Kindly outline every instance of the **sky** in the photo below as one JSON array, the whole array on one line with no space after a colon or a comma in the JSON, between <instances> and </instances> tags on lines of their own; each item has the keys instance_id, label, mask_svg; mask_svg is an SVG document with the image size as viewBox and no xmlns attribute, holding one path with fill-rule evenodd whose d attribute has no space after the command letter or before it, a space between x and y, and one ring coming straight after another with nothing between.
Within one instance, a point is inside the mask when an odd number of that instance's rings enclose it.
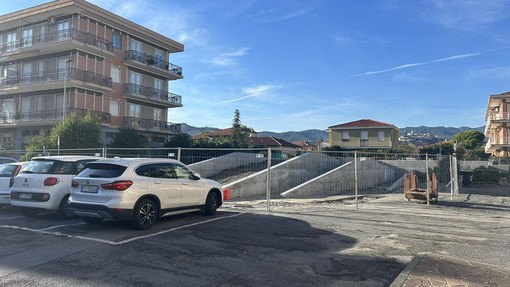
<instances>
[{"instance_id":1,"label":"sky","mask_svg":"<svg viewBox=\"0 0 510 287\"><path fill-rule=\"evenodd\" d=\"M202 127L231 128L235 110L239 110L242 124L255 130L279 132L318 129L324 130L331 126L361 119L370 119L392 124L400 128L417 126L478 127L485 125L485 114L489 96L510 91L510 13L510 0L209 0L88 0L90 2L184 44L184 52L171 54L169 61L183 68L184 79L170 82L170 91L182 96L183 107L169 110L168 121ZM38 0L0 0L0 15L47 2Z\"/></svg>"}]
</instances>

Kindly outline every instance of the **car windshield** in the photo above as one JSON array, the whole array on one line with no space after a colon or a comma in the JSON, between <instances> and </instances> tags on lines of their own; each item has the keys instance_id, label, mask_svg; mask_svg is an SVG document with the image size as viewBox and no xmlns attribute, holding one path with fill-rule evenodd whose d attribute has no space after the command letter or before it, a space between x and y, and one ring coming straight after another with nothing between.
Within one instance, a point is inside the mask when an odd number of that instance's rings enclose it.
<instances>
[{"instance_id":1,"label":"car windshield","mask_svg":"<svg viewBox=\"0 0 510 287\"><path fill-rule=\"evenodd\" d=\"M118 177L123 174L127 167L115 164L99 163L88 163L83 171L78 174L78 177L104 178L113 178Z\"/></svg>"},{"instance_id":2,"label":"car windshield","mask_svg":"<svg viewBox=\"0 0 510 287\"><path fill-rule=\"evenodd\" d=\"M18 165L0 164L0 177L9 177L13 176L16 171L18 167Z\"/></svg>"}]
</instances>

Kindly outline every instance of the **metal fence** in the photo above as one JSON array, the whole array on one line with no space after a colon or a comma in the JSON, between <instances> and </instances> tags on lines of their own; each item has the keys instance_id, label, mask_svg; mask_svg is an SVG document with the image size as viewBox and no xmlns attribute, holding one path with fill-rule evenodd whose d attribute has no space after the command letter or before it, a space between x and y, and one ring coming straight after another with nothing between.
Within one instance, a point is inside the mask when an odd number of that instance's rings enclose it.
<instances>
[{"instance_id":1,"label":"metal fence","mask_svg":"<svg viewBox=\"0 0 510 287\"><path fill-rule=\"evenodd\" d=\"M433 173L437 179L437 186L439 193L458 194L458 164L453 156L391 154L387 153L303 151L292 149L224 149L158 148L98 148L73 150L63 149L57 150L45 149L28 155L26 151L3 151L3 155L25 160L37 155L94 155L100 157L143 157L176 159L188 165L203 177L213 179L221 183L228 192L232 201L273 200L322 198L336 196L350 196L357 200L362 196L373 195L403 194L404 178L412 173L416 179L416 187L420 189L430 188L426 181Z\"/></svg>"}]
</instances>

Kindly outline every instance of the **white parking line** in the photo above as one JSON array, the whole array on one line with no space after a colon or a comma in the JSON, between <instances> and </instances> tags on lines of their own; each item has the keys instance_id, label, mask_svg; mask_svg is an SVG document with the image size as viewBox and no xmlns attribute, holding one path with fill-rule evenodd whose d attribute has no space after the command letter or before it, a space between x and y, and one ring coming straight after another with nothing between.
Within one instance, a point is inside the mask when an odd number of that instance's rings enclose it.
<instances>
[{"instance_id":1,"label":"white parking line","mask_svg":"<svg viewBox=\"0 0 510 287\"><path fill-rule=\"evenodd\" d=\"M193 226L199 225L210 222L227 218L230 218L238 216L242 214L243 213L239 213L233 215L215 218L204 221L199 222L181 226L158 232L155 233L142 236L136 237L121 241L115 243L115 245L119 245L142 239L159 235L177 230Z\"/></svg>"},{"instance_id":2,"label":"white parking line","mask_svg":"<svg viewBox=\"0 0 510 287\"><path fill-rule=\"evenodd\" d=\"M60 227L70 226L72 225L64 225L54 226L42 229L36 229L24 227L9 225L0 225L0 228L6 228L15 229L33 232L47 235L51 235L63 237L73 238L91 241L99 242L111 245L120 245L135 241L142 239L151 237L182 229L189 227L203 224L218 220L236 217L244 213L238 213L233 215L215 218L203 221L185 225L161 231L154 233L136 237L120 241L114 241L91 237L83 236L79 236L67 234L59 232L51 232L46 230L48 230ZM83 223L71 224L74 225L85 224Z\"/></svg>"},{"instance_id":3,"label":"white parking line","mask_svg":"<svg viewBox=\"0 0 510 287\"><path fill-rule=\"evenodd\" d=\"M0 218L0 220L5 220L16 219L23 218L26 216L16 216L12 217L4 217Z\"/></svg>"},{"instance_id":4,"label":"white parking line","mask_svg":"<svg viewBox=\"0 0 510 287\"><path fill-rule=\"evenodd\" d=\"M86 224L86 222L77 222L79 223L69 224L53 226L41 229L38 230L49 230L58 228L63 227L71 226L82 225Z\"/></svg>"}]
</instances>

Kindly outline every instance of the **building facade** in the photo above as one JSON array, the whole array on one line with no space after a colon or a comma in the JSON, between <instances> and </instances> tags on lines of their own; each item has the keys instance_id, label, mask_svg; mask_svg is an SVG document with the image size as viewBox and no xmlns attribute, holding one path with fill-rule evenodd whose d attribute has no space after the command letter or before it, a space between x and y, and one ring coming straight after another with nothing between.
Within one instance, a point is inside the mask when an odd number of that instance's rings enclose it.
<instances>
[{"instance_id":1,"label":"building facade","mask_svg":"<svg viewBox=\"0 0 510 287\"><path fill-rule=\"evenodd\" d=\"M398 142L399 130L396 126L389 124L368 119L364 119L356 121L331 126L327 129L329 145L331 146L338 146L344 149L386 149L398 147Z\"/></svg>"},{"instance_id":2,"label":"building facade","mask_svg":"<svg viewBox=\"0 0 510 287\"><path fill-rule=\"evenodd\" d=\"M168 137L180 131L180 125L168 121L168 109L182 107L182 96L170 92L171 82L183 78L182 68L170 62L170 54L185 50L182 44L83 0L56 0L37 6L0 16L0 130L1 148L23 149L28 137L40 134L44 130L49 130L71 113L82 115L90 112L99 116L101 120L101 140L106 145L111 142L120 128L134 128L144 135L147 146L162 146Z\"/></svg>"},{"instance_id":3,"label":"building facade","mask_svg":"<svg viewBox=\"0 0 510 287\"><path fill-rule=\"evenodd\" d=\"M485 152L497 157L510 157L510 135L509 131L510 123L510 92L497 95L491 95L489 98L485 117L486 123L484 133L486 137L487 141L485 148Z\"/></svg>"}]
</instances>

